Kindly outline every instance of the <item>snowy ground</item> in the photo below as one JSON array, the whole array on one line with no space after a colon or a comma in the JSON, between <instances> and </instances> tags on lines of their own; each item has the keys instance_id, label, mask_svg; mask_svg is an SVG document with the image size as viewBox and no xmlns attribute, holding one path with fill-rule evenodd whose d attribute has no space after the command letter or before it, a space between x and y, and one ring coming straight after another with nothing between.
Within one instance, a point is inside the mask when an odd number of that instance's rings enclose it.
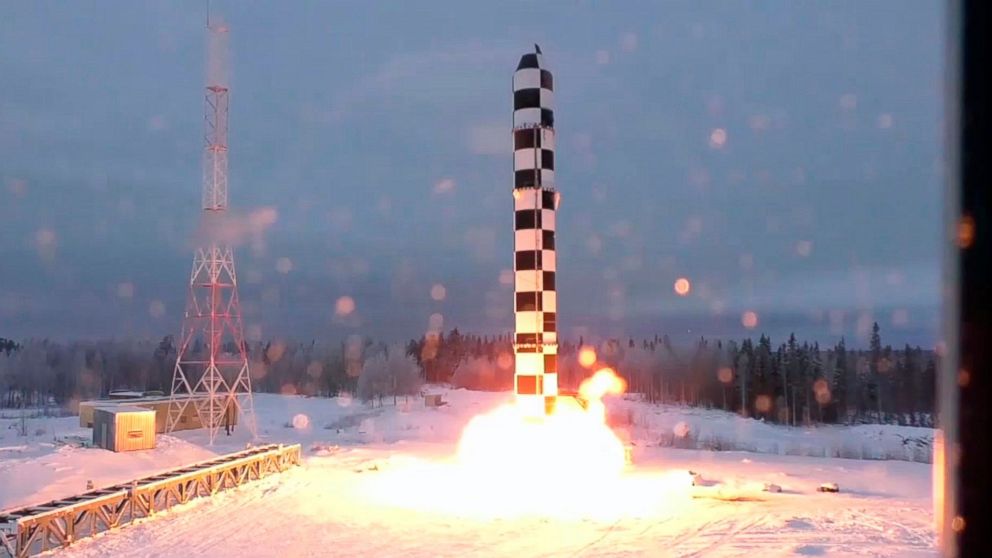
<instances>
[{"instance_id":1,"label":"snowy ground","mask_svg":"<svg viewBox=\"0 0 992 558\"><path fill-rule=\"evenodd\" d=\"M375 410L342 397L334 400L261 395L256 398L262 442L302 443L306 459L303 467L165 513L149 521L79 543L61 553L68 556L438 556L739 556L759 551L766 556L935 556L929 465L909 462L807 457L788 448L807 448L807 455L829 455L836 442L877 447L908 436L927 439L925 429L902 430L893 426L803 430L775 427L717 412L650 406L634 401L613 401L611 414L632 417L625 433L636 445L630 510L609 518L580 510L568 518L516 513L461 513L437 505L446 488L445 478L432 478L412 492L401 486L395 498L385 482L414 459L444 462L452 453L460 432L470 418L508 399L508 395L458 391L446 392L447 407L426 410L420 401ZM83 491L87 479L102 486L244 447L248 437L244 427L207 449L202 432L183 432L174 437L160 437L157 450L119 455L96 449L53 447L53 435L89 433L73 418L29 420L30 439L16 437L13 420L0 420L0 509L34 503ZM707 432L766 453L678 449L657 444L681 422L701 440ZM692 469L701 473L709 486L689 492L666 492L657 483L637 484L638 479L654 479ZM840 484L840 494L817 493L817 485L830 481ZM782 494L759 491L768 482L782 486Z\"/></svg>"},{"instance_id":2,"label":"snowy ground","mask_svg":"<svg viewBox=\"0 0 992 558\"><path fill-rule=\"evenodd\" d=\"M723 411L670 405L648 405L629 395L625 400L615 402L610 413L611 422L626 431L633 441L649 445L673 446L688 449L729 450L813 457L837 457L854 459L901 460L924 463L932 463L933 428L869 424L850 426L825 425L790 428L741 417ZM675 433L684 434L681 440Z\"/></svg>"}]
</instances>

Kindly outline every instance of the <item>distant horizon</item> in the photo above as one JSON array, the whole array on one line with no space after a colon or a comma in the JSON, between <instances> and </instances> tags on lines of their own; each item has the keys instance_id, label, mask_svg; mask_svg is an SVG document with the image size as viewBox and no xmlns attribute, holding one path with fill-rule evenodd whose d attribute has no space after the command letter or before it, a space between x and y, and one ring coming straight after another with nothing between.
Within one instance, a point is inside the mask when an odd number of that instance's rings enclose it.
<instances>
[{"instance_id":1,"label":"distant horizon","mask_svg":"<svg viewBox=\"0 0 992 558\"><path fill-rule=\"evenodd\" d=\"M596 335L562 336L559 341L564 345L578 345L581 338L588 345L599 345L610 340L625 342L632 338L638 343L645 340L652 341L656 335L661 338L667 335L674 346L681 348L694 343L702 338L708 341L740 342L747 338L756 342L762 336L770 337L773 347L786 343L790 335L795 335L798 343L819 344L822 351L834 347L843 338L848 350L867 350L870 342L843 335L832 337L807 338L793 331L773 333L757 328L751 331L737 335L713 335L691 331L668 333L663 331L643 334L629 334L621 337ZM382 338L354 332L340 336L297 336L275 335L258 339L247 339L248 345L278 341L297 343L341 343L353 336L363 337L375 342L389 345L404 344L412 340L418 340L428 334L423 332L415 336L392 338ZM0 332L0 339L5 339L18 343L33 341L47 341L67 344L76 343L125 342L158 342L170 335L175 339L179 337L179 331L175 333L163 333L159 335L141 336L73 337L32 336L20 338L13 338ZM932 353L940 349L935 345L916 342L901 337L896 343L889 337L883 324L879 324L882 345L901 350L906 345ZM455 324L440 332L446 337L456 328L460 334L480 337L513 336L512 327L502 331L489 331L483 332L462 328Z\"/></svg>"}]
</instances>

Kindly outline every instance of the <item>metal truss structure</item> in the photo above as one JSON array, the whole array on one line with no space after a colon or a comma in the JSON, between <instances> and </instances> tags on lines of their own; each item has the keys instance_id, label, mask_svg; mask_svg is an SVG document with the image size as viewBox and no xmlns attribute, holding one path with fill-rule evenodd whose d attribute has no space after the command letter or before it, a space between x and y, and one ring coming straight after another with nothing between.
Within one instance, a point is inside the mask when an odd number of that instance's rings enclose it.
<instances>
[{"instance_id":1,"label":"metal truss structure","mask_svg":"<svg viewBox=\"0 0 992 558\"><path fill-rule=\"evenodd\" d=\"M225 85L210 83L206 88L205 119L206 130L203 163L203 235L194 255L184 320L172 385L167 432L174 432L187 405L194 404L201 423L207 431L212 445L222 426L233 427L230 413L240 413L244 424L254 436L256 432L249 365L239 301L233 249L227 241L229 223L225 222L228 199L228 124L229 90ZM208 27L211 45L210 62L226 59L223 52L227 27Z\"/></svg>"},{"instance_id":2,"label":"metal truss structure","mask_svg":"<svg viewBox=\"0 0 992 558\"><path fill-rule=\"evenodd\" d=\"M22 558L71 544L75 541L145 518L178 505L281 472L301 462L301 445L284 446L275 444L257 447L130 482L91 491L75 496L35 506L0 512L0 558Z\"/></svg>"}]
</instances>

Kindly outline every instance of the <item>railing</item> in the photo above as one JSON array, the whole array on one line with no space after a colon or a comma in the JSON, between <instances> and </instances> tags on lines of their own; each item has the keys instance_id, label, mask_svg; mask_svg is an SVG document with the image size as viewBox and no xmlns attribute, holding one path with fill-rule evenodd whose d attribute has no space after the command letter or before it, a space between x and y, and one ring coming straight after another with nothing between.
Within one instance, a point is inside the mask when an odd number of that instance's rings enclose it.
<instances>
[{"instance_id":1,"label":"railing","mask_svg":"<svg viewBox=\"0 0 992 558\"><path fill-rule=\"evenodd\" d=\"M220 491L284 471L301 461L301 448L299 444L290 446L276 445L260 446L141 479L100 489L34 506L0 512L0 558L21 558L71 544L76 540L107 531L199 497L210 496Z\"/></svg>"}]
</instances>

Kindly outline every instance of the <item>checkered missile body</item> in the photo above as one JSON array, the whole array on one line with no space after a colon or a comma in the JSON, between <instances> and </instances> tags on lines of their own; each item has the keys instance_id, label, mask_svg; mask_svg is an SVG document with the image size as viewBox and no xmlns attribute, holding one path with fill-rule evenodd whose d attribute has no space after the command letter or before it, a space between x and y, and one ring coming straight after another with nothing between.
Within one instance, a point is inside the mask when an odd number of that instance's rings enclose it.
<instances>
[{"instance_id":1,"label":"checkered missile body","mask_svg":"<svg viewBox=\"0 0 992 558\"><path fill-rule=\"evenodd\" d=\"M556 213L560 197L556 190L555 175L554 86L552 73L546 68L540 48L535 44L535 51L522 56L513 78L514 111L513 115L514 179L513 189L514 211L515 336L514 343L515 369L515 390L517 402L528 414L539 416L552 412L558 392L557 360L558 344L555 235L556 231Z\"/></svg>"}]
</instances>

